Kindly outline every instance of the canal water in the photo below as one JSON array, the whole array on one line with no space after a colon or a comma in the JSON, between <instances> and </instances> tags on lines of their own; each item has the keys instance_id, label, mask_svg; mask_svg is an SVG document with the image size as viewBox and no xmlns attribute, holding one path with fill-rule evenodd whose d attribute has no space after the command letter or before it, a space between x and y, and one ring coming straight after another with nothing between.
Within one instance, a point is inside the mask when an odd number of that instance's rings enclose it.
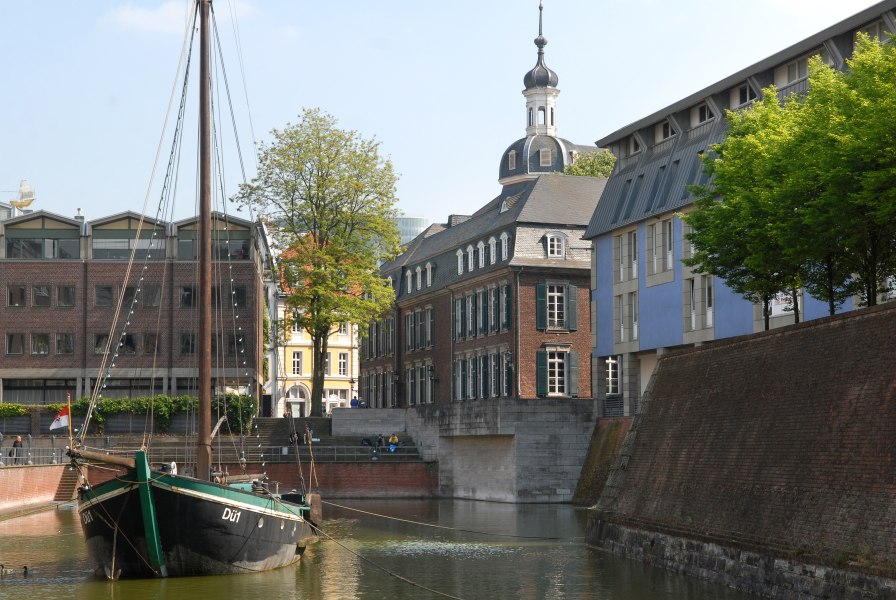
<instances>
[{"instance_id":1,"label":"canal water","mask_svg":"<svg viewBox=\"0 0 896 600\"><path fill-rule=\"evenodd\" d=\"M751 596L587 548L583 539L588 512L566 505L521 505L455 500L335 500L324 505L323 539L309 547L298 565L266 573L225 576L108 582L92 579L77 513L72 510L50 511L0 522L0 563L16 572L0 576L0 599L33 600L68 598L91 600L194 599L199 598L265 600L410 600L446 598L478 599L553 600L597 598L605 600L685 599L690 600L748 600ZM26 578L20 568L26 564L30 571Z\"/></svg>"}]
</instances>

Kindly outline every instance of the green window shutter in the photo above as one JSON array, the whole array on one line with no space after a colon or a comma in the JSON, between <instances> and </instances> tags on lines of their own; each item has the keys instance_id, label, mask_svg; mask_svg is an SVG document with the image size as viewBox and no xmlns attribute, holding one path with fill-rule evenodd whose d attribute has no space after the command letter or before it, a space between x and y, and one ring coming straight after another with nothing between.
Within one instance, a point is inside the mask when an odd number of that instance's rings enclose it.
<instances>
[{"instance_id":1,"label":"green window shutter","mask_svg":"<svg viewBox=\"0 0 896 600\"><path fill-rule=\"evenodd\" d=\"M411 367L410 372L410 403L412 406L416 404L416 394L417 390L416 379L416 369Z\"/></svg>"},{"instance_id":2,"label":"green window shutter","mask_svg":"<svg viewBox=\"0 0 896 600\"><path fill-rule=\"evenodd\" d=\"M579 393L579 385L578 381L579 373L579 354L572 351L568 353L568 392L571 397L578 397Z\"/></svg>"},{"instance_id":3,"label":"green window shutter","mask_svg":"<svg viewBox=\"0 0 896 600\"><path fill-rule=\"evenodd\" d=\"M547 396L548 379L547 374L547 352L543 350L536 351L536 396L543 397Z\"/></svg>"},{"instance_id":4,"label":"green window shutter","mask_svg":"<svg viewBox=\"0 0 896 600\"><path fill-rule=\"evenodd\" d=\"M434 343L435 333L435 310L430 308L429 313L428 333L427 342L427 346L432 347Z\"/></svg>"},{"instance_id":5,"label":"green window shutter","mask_svg":"<svg viewBox=\"0 0 896 600\"><path fill-rule=\"evenodd\" d=\"M451 319L452 335L452 339L456 341L458 339L457 332L457 326L456 328L457 320L457 305L456 300L452 303L451 312Z\"/></svg>"},{"instance_id":6,"label":"green window shutter","mask_svg":"<svg viewBox=\"0 0 896 600\"><path fill-rule=\"evenodd\" d=\"M466 336L466 310L467 304L465 298L460 298L460 319L458 335L458 339L464 340Z\"/></svg>"},{"instance_id":7,"label":"green window shutter","mask_svg":"<svg viewBox=\"0 0 896 600\"><path fill-rule=\"evenodd\" d=\"M481 397L485 399L489 397L489 358L486 354L480 358L481 362L481 379L482 383L481 388Z\"/></svg>"},{"instance_id":8,"label":"green window shutter","mask_svg":"<svg viewBox=\"0 0 896 600\"><path fill-rule=\"evenodd\" d=\"M460 384L461 382L460 391L460 398L465 400L468 396L467 389L467 359L460 359L460 378L461 376Z\"/></svg>"},{"instance_id":9,"label":"green window shutter","mask_svg":"<svg viewBox=\"0 0 896 600\"><path fill-rule=\"evenodd\" d=\"M569 331L576 331L578 328L578 318L577 307L578 303L577 298L577 286L570 284L567 287L567 327Z\"/></svg>"},{"instance_id":10,"label":"green window shutter","mask_svg":"<svg viewBox=\"0 0 896 600\"><path fill-rule=\"evenodd\" d=\"M500 290L496 287L491 290L492 298L492 315L491 330L496 333L500 328Z\"/></svg>"},{"instance_id":11,"label":"green window shutter","mask_svg":"<svg viewBox=\"0 0 896 600\"><path fill-rule=\"evenodd\" d=\"M488 310L489 306L488 295L488 289L481 291L480 298L480 310L481 314L480 327L480 334L484 335L488 333Z\"/></svg>"},{"instance_id":12,"label":"green window shutter","mask_svg":"<svg viewBox=\"0 0 896 600\"><path fill-rule=\"evenodd\" d=\"M506 328L509 329L512 327L512 306L513 306L511 294L511 289L512 289L510 285L506 285L505 288L506 292L505 297L506 325Z\"/></svg>"},{"instance_id":13,"label":"green window shutter","mask_svg":"<svg viewBox=\"0 0 896 600\"><path fill-rule=\"evenodd\" d=\"M478 397L478 360L474 358L468 362L470 362L471 374L472 383L470 391L470 398L475 399Z\"/></svg>"},{"instance_id":14,"label":"green window shutter","mask_svg":"<svg viewBox=\"0 0 896 600\"><path fill-rule=\"evenodd\" d=\"M471 337L476 337L478 328L477 320L478 312L478 294L473 292L472 297L471 313L469 335Z\"/></svg>"},{"instance_id":15,"label":"green window shutter","mask_svg":"<svg viewBox=\"0 0 896 600\"><path fill-rule=\"evenodd\" d=\"M544 282L536 285L536 328L539 330L547 330L547 303L546 294L547 286Z\"/></svg>"},{"instance_id":16,"label":"green window shutter","mask_svg":"<svg viewBox=\"0 0 896 600\"><path fill-rule=\"evenodd\" d=\"M451 398L454 400L458 399L457 392L457 361L452 361L451 382Z\"/></svg>"}]
</instances>

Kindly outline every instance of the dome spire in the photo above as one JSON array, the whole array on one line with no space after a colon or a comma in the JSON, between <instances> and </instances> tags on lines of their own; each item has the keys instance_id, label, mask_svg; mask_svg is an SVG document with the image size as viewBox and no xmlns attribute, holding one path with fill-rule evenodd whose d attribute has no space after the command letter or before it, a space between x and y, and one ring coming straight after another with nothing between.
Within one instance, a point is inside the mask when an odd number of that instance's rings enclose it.
<instances>
[{"instance_id":1,"label":"dome spire","mask_svg":"<svg viewBox=\"0 0 896 600\"><path fill-rule=\"evenodd\" d=\"M538 35L535 39L534 42L538 49L538 55L536 65L524 76L524 85L527 90L536 87L556 87L558 82L558 78L555 72L546 66L544 59L544 48L549 41L543 36L543 0L539 1L539 20Z\"/></svg>"}]
</instances>

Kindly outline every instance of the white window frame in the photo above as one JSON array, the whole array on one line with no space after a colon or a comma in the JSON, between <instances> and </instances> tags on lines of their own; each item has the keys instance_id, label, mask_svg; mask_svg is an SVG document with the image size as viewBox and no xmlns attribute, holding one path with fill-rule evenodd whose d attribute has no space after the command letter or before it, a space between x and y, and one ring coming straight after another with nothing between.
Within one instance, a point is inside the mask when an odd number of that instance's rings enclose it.
<instances>
[{"instance_id":1,"label":"white window frame","mask_svg":"<svg viewBox=\"0 0 896 600\"><path fill-rule=\"evenodd\" d=\"M338 355L338 372L339 376L348 376L348 352L340 352Z\"/></svg>"},{"instance_id":2,"label":"white window frame","mask_svg":"<svg viewBox=\"0 0 896 600\"><path fill-rule=\"evenodd\" d=\"M500 235L501 245L501 261L507 260L508 257L509 235L505 232Z\"/></svg>"},{"instance_id":3,"label":"white window frame","mask_svg":"<svg viewBox=\"0 0 896 600\"><path fill-rule=\"evenodd\" d=\"M302 351L292 351L292 375L302 375Z\"/></svg>"},{"instance_id":4,"label":"white window frame","mask_svg":"<svg viewBox=\"0 0 896 600\"><path fill-rule=\"evenodd\" d=\"M786 65L786 76L787 86L807 78L808 76L808 56L792 61Z\"/></svg>"},{"instance_id":5,"label":"white window frame","mask_svg":"<svg viewBox=\"0 0 896 600\"><path fill-rule=\"evenodd\" d=\"M638 293L636 291L628 294L629 315L629 319L631 336L631 340L637 340L639 335L639 316Z\"/></svg>"},{"instance_id":6,"label":"white window frame","mask_svg":"<svg viewBox=\"0 0 896 600\"><path fill-rule=\"evenodd\" d=\"M428 262L425 266L426 274L426 288L431 287L432 283L432 264Z\"/></svg>"},{"instance_id":7,"label":"white window frame","mask_svg":"<svg viewBox=\"0 0 896 600\"><path fill-rule=\"evenodd\" d=\"M477 248L479 253L478 258L478 268L484 268L486 263L485 258L485 251L484 253L485 245L483 241L478 241Z\"/></svg>"},{"instance_id":8,"label":"white window frame","mask_svg":"<svg viewBox=\"0 0 896 600\"><path fill-rule=\"evenodd\" d=\"M546 352L547 356L547 396L567 396L569 372L568 371L568 361L569 351L566 349L548 348Z\"/></svg>"},{"instance_id":9,"label":"white window frame","mask_svg":"<svg viewBox=\"0 0 896 600\"><path fill-rule=\"evenodd\" d=\"M626 237L629 260L630 279L638 279L638 239L637 230L632 230L627 233Z\"/></svg>"},{"instance_id":10,"label":"white window frame","mask_svg":"<svg viewBox=\"0 0 896 600\"><path fill-rule=\"evenodd\" d=\"M472 245L468 245L467 249L468 261L467 260L468 266L468 271L472 272L475 268L474 255L474 249Z\"/></svg>"},{"instance_id":11,"label":"white window frame","mask_svg":"<svg viewBox=\"0 0 896 600\"><path fill-rule=\"evenodd\" d=\"M546 235L547 256L550 258L563 258L565 255L565 236L557 233L550 233Z\"/></svg>"},{"instance_id":12,"label":"white window frame","mask_svg":"<svg viewBox=\"0 0 896 600\"><path fill-rule=\"evenodd\" d=\"M707 103L703 103L697 107L697 120L698 124L702 124L710 121L716 117L711 107Z\"/></svg>"},{"instance_id":13,"label":"white window frame","mask_svg":"<svg viewBox=\"0 0 896 600\"><path fill-rule=\"evenodd\" d=\"M406 272L406 283L407 293L411 293L413 290L413 276L412 272L409 268Z\"/></svg>"},{"instance_id":14,"label":"white window frame","mask_svg":"<svg viewBox=\"0 0 896 600\"><path fill-rule=\"evenodd\" d=\"M664 270L671 270L673 266L674 236L673 222L672 218L662 220L662 236L665 253L665 261Z\"/></svg>"},{"instance_id":15,"label":"white window frame","mask_svg":"<svg viewBox=\"0 0 896 600\"><path fill-rule=\"evenodd\" d=\"M697 313L696 300L696 282L694 278L688 279L689 291L690 324L690 330L692 331L696 330Z\"/></svg>"},{"instance_id":16,"label":"white window frame","mask_svg":"<svg viewBox=\"0 0 896 600\"><path fill-rule=\"evenodd\" d=\"M609 356L605 361L607 367L606 374L606 396L616 396L620 394L621 372L621 356Z\"/></svg>"},{"instance_id":17,"label":"white window frame","mask_svg":"<svg viewBox=\"0 0 896 600\"><path fill-rule=\"evenodd\" d=\"M492 265L496 263L497 259L497 240L493 235L489 240L488 245L489 243L489 260Z\"/></svg>"},{"instance_id":18,"label":"white window frame","mask_svg":"<svg viewBox=\"0 0 896 600\"><path fill-rule=\"evenodd\" d=\"M567 309L566 302L567 286L563 284L548 284L546 292L547 325L549 329L566 329L568 320Z\"/></svg>"},{"instance_id":19,"label":"white window frame","mask_svg":"<svg viewBox=\"0 0 896 600\"><path fill-rule=\"evenodd\" d=\"M464 270L464 255L463 250L458 249L456 253L457 259L457 267L458 275L463 274Z\"/></svg>"},{"instance_id":20,"label":"white window frame","mask_svg":"<svg viewBox=\"0 0 896 600\"><path fill-rule=\"evenodd\" d=\"M508 171L512 171L516 169L516 150L511 150L508 154Z\"/></svg>"},{"instance_id":21,"label":"white window frame","mask_svg":"<svg viewBox=\"0 0 896 600\"><path fill-rule=\"evenodd\" d=\"M702 278L705 313L705 327L709 328L714 326L714 292L713 279L712 275L703 275Z\"/></svg>"},{"instance_id":22,"label":"white window frame","mask_svg":"<svg viewBox=\"0 0 896 600\"><path fill-rule=\"evenodd\" d=\"M421 290L422 286L422 268L419 266L417 266L415 271L416 279L416 288L417 290Z\"/></svg>"}]
</instances>

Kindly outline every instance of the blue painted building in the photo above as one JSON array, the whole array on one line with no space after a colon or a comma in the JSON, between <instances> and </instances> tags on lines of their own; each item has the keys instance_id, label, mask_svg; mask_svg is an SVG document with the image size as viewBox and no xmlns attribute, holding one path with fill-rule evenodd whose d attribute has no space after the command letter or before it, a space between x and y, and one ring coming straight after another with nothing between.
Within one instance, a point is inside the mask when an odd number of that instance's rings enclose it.
<instances>
[{"instance_id":1,"label":"blue painted building","mask_svg":"<svg viewBox=\"0 0 896 600\"><path fill-rule=\"evenodd\" d=\"M584 237L592 242L592 313L593 331L592 376L595 396L602 402L604 415L633 415L661 352L667 350L764 330L763 307L748 302L714 277L695 272L680 261L693 251L685 238L687 226L679 216L692 208L688 185L707 183L700 159L702 154L724 139L727 131L725 111L746 108L774 83L781 98L806 91L808 84L808 57L819 55L835 68L845 68L845 60L852 52L857 31L883 39L896 30L896 0L886 0L669 106L596 141L597 146L609 148L617 157L615 169L607 184ZM771 327L778 327L795 322L788 297L781 297L771 307ZM802 293L799 302L803 320L827 316L827 305ZM850 310L856 302L847 301L839 310Z\"/></svg>"}]
</instances>

